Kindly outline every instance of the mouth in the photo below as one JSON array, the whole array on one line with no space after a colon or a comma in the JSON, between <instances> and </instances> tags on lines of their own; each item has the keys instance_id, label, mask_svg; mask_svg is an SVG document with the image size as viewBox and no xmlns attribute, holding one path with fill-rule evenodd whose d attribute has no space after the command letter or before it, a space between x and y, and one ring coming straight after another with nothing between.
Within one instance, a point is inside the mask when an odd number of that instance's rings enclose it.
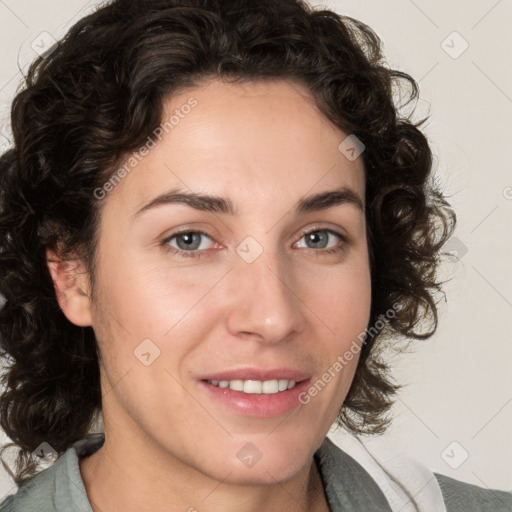
<instances>
[{"instance_id":1,"label":"mouth","mask_svg":"<svg viewBox=\"0 0 512 512\"><path fill-rule=\"evenodd\" d=\"M238 371L208 376L199 380L199 384L207 399L213 402L226 413L261 418L273 418L289 414L295 409L304 406L299 399L302 393L306 392L311 381L311 374L304 372L290 371L272 372Z\"/></svg>"}]
</instances>

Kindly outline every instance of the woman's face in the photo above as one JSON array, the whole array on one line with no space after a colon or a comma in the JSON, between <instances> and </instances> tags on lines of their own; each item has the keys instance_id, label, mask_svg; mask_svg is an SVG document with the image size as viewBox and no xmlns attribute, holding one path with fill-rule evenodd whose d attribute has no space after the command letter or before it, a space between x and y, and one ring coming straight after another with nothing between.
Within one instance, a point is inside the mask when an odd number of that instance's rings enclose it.
<instances>
[{"instance_id":1,"label":"woman's face","mask_svg":"<svg viewBox=\"0 0 512 512\"><path fill-rule=\"evenodd\" d=\"M175 116L159 141L103 200L97 257L96 287L92 307L92 323L102 355L103 412L107 439L114 445L163 464L181 465L216 479L242 483L274 483L291 477L307 464L332 425L351 384L358 360L356 346L369 321L371 290L364 212L365 182L362 158L348 158L337 148L348 135L331 124L313 106L304 87L281 80L229 85L215 79L167 100L163 123ZM338 200L307 201L315 195L343 190L348 193L337 195ZM185 201L172 194L212 196L219 199ZM357 355L343 365L334 365L350 347ZM206 381L230 381L228 389ZM316 391L308 392L318 380Z\"/></svg>"}]
</instances>

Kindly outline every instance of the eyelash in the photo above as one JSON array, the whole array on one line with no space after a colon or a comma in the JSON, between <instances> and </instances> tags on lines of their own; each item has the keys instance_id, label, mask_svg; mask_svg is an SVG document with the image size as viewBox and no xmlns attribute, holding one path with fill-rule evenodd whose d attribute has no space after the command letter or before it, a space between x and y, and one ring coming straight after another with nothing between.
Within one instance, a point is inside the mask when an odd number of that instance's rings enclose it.
<instances>
[{"instance_id":1,"label":"eyelash","mask_svg":"<svg viewBox=\"0 0 512 512\"><path fill-rule=\"evenodd\" d=\"M196 249L191 251L184 251L170 246L169 242L177 236L187 234L197 234L202 235L213 240L209 234L200 230L187 230L185 231L177 232L163 240L161 244L166 252L172 253L184 258L200 258L206 256L207 250L200 250ZM341 240L342 244L328 249L309 249L322 255L327 255L337 253L344 249L343 245L349 241L346 236L338 232L331 229L324 228L322 229L315 229L302 233L299 239L300 241L303 237L312 233L320 232L324 232L335 235Z\"/></svg>"}]
</instances>

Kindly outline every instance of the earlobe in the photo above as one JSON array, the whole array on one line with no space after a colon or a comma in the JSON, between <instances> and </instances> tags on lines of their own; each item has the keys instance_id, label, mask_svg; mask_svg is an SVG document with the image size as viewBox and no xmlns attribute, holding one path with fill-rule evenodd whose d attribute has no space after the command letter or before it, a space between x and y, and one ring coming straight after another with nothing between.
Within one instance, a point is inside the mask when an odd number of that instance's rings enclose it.
<instances>
[{"instance_id":1,"label":"earlobe","mask_svg":"<svg viewBox=\"0 0 512 512\"><path fill-rule=\"evenodd\" d=\"M54 251L48 249L46 252L46 258L48 267L54 286L57 300L61 309L70 322L78 326L91 326L92 322L89 276L85 265L81 259L61 260Z\"/></svg>"}]
</instances>

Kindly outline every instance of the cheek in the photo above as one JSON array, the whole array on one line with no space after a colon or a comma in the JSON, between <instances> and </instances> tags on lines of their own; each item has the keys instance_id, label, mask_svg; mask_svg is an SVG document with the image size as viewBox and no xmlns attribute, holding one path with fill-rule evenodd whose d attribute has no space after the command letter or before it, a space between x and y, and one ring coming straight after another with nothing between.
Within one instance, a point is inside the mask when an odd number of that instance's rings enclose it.
<instances>
[{"instance_id":1,"label":"cheek","mask_svg":"<svg viewBox=\"0 0 512 512\"><path fill-rule=\"evenodd\" d=\"M125 396L138 396L149 404L165 389L165 400L179 407L182 390L177 382L183 379L183 363L196 351L204 350L204 340L208 340L211 326L216 323L215 312L220 310L215 293L210 293L222 274L218 268L190 270L162 265L149 265L143 262L125 262L118 258L116 265L104 269L105 280L101 281L99 314L94 326L105 363L106 380L112 387L118 382L123 383L119 388ZM108 311L101 305L108 305Z\"/></svg>"},{"instance_id":2,"label":"cheek","mask_svg":"<svg viewBox=\"0 0 512 512\"><path fill-rule=\"evenodd\" d=\"M322 356L322 372L319 376L320 381L312 391L312 396L321 395L322 399L317 403L317 407L324 408L326 415L333 414L333 419L340 408L356 372L362 341L369 322L371 303L371 279L369 269L366 265L364 255L359 259L354 264L339 268L335 271L331 270L323 275L318 274L303 281L303 296L307 298L306 303L310 312L310 318L316 318L317 336L315 336L316 352ZM323 287L319 283L328 283ZM324 387L329 390L323 393Z\"/></svg>"},{"instance_id":3,"label":"cheek","mask_svg":"<svg viewBox=\"0 0 512 512\"><path fill-rule=\"evenodd\" d=\"M183 389L181 385L180 365L187 355L206 335L205 326L197 321L200 317L198 304L207 284L194 286L177 272L169 273L149 271L133 264L131 272L127 273L120 260L118 265L111 268L102 284L95 307L97 311L94 327L104 362L102 370L104 375L103 381L106 400L119 401L130 415L150 428L162 413L162 400L168 404L173 404L173 414L186 416L187 405L183 398Z\"/></svg>"},{"instance_id":4,"label":"cheek","mask_svg":"<svg viewBox=\"0 0 512 512\"><path fill-rule=\"evenodd\" d=\"M312 313L317 317L319 324L323 324L328 334L327 339L332 341L331 346L340 349L367 328L371 306L371 283L370 270L366 264L367 260L362 253L360 258L353 258L350 264L317 269L314 273L301 273L300 285L305 304L310 308Z\"/></svg>"},{"instance_id":5,"label":"cheek","mask_svg":"<svg viewBox=\"0 0 512 512\"><path fill-rule=\"evenodd\" d=\"M203 296L210 291L219 277L220 269L182 268L178 265L171 266L161 262L153 265L142 257L132 258L128 257L116 259L115 265L105 266L105 277L102 288L103 302L109 304L111 312L120 326L137 337L143 336L158 339L163 338L193 310L198 306Z\"/></svg>"}]
</instances>

